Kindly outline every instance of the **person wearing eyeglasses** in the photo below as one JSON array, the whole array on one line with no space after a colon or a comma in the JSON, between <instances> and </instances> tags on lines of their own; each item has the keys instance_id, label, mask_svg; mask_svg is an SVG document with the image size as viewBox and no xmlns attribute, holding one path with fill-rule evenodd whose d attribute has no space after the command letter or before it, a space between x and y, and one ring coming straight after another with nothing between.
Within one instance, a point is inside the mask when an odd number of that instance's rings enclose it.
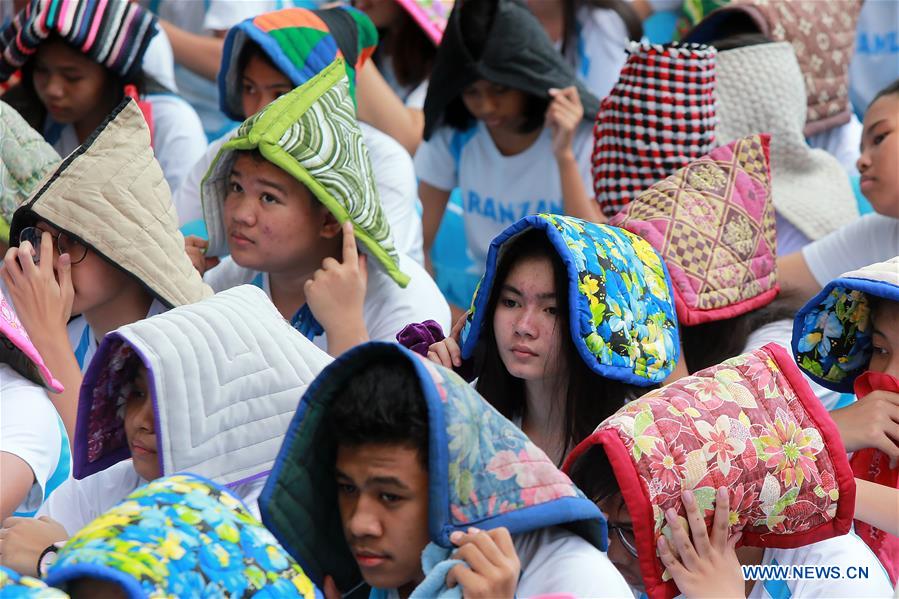
<instances>
[{"instance_id":1,"label":"person wearing eyeglasses","mask_svg":"<svg viewBox=\"0 0 899 599\"><path fill-rule=\"evenodd\" d=\"M190 304L212 295L212 290L201 281L185 252L169 190L150 144L150 132L136 103L127 98L103 125L57 168L38 191L14 213L10 226L10 245L0 275L25 329L49 367L66 389L52 398L71 442L74 433L79 386L99 342L109 331L181 305Z\"/></svg>"}]
</instances>

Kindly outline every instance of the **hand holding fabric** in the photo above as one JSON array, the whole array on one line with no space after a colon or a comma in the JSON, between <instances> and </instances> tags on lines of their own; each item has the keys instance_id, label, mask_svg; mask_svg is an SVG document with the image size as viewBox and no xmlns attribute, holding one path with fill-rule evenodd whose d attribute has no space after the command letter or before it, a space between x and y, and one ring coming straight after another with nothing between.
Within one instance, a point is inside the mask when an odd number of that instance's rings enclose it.
<instances>
[{"instance_id":1,"label":"hand holding fabric","mask_svg":"<svg viewBox=\"0 0 899 599\"><path fill-rule=\"evenodd\" d=\"M682 496L692 539L672 508L665 515L672 532L672 541L678 555L673 554L669 541L663 536L659 537L657 544L660 558L684 596L691 598L745 597L745 590L739 561L734 550L742 534L738 533L728 538L729 522L729 493L725 486L717 490L711 537L709 537L704 518L691 491L685 491Z\"/></svg>"},{"instance_id":2,"label":"hand holding fabric","mask_svg":"<svg viewBox=\"0 0 899 599\"><path fill-rule=\"evenodd\" d=\"M520 563L508 529L503 527L481 532L478 528L469 528L467 533L455 531L449 539L459 548L451 558L463 560L468 566L457 565L447 574L446 582L449 589L461 584L464 598L514 598L520 573Z\"/></svg>"},{"instance_id":3,"label":"hand holding fabric","mask_svg":"<svg viewBox=\"0 0 899 599\"><path fill-rule=\"evenodd\" d=\"M875 390L847 407L832 411L830 414L838 428L847 452L852 452L867 448L878 448L890 457L890 467L894 468L899 458L899 394L882 390Z\"/></svg>"},{"instance_id":4,"label":"hand holding fabric","mask_svg":"<svg viewBox=\"0 0 899 599\"><path fill-rule=\"evenodd\" d=\"M209 244L207 240L192 235L185 237L185 250L193 265L202 277L207 270L215 267L219 263L219 259L215 257L206 257L206 252Z\"/></svg>"},{"instance_id":5,"label":"hand holding fabric","mask_svg":"<svg viewBox=\"0 0 899 599\"><path fill-rule=\"evenodd\" d=\"M574 133L584 116L584 111L576 87L572 86L561 89L550 88L549 95L553 98L547 110L545 118L546 125L550 127L552 138L553 152L557 160L566 159L574 159L573 148Z\"/></svg>"}]
</instances>

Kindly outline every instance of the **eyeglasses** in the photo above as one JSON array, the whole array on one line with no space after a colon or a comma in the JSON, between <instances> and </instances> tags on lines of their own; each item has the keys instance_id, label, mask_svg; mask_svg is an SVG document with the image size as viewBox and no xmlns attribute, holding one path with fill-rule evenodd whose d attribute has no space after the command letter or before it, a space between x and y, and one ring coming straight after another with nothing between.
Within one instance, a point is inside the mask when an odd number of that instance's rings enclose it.
<instances>
[{"instance_id":1,"label":"eyeglasses","mask_svg":"<svg viewBox=\"0 0 899 599\"><path fill-rule=\"evenodd\" d=\"M638 557L637 549L635 546L635 540L633 528L629 526L624 527L609 523L608 526L609 531L615 531L621 543L625 548L634 558Z\"/></svg>"},{"instance_id":2,"label":"eyeglasses","mask_svg":"<svg viewBox=\"0 0 899 599\"><path fill-rule=\"evenodd\" d=\"M67 253L70 255L72 265L78 264L85 259L88 249L88 247L75 237L64 232L54 234L36 227L26 227L20 232L19 239L20 244L27 241L32 245L35 251L34 260L35 264L40 263L41 251L41 241L43 233L48 233L53 239L57 250L60 255Z\"/></svg>"}]
</instances>

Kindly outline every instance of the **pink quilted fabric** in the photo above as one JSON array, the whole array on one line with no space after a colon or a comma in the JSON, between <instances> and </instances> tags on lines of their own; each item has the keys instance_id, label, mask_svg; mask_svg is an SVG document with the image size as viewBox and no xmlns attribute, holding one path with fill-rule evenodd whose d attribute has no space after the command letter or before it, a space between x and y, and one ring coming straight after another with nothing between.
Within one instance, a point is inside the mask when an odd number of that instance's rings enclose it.
<instances>
[{"instance_id":1,"label":"pink quilted fabric","mask_svg":"<svg viewBox=\"0 0 899 599\"><path fill-rule=\"evenodd\" d=\"M646 239L662 256L669 270L674 288L677 313L680 324L688 326L735 317L771 303L777 294L775 211L771 197L769 135L758 134L740 139L716 149L654 185L637 197L608 223L626 229Z\"/></svg>"},{"instance_id":2,"label":"pink quilted fabric","mask_svg":"<svg viewBox=\"0 0 899 599\"><path fill-rule=\"evenodd\" d=\"M686 488L692 490L711 525L715 490L722 485L730 488L731 532L743 530L742 544L767 547L797 547L849 532L854 509L855 483L838 430L785 349L771 343L754 352L742 355L656 390L629 404L599 426L567 459L564 469L567 473L576 460L594 446L601 446L609 459L633 522L644 582L650 599L669 599L679 593L656 555L656 539L669 531L663 514L670 507L683 514L681 494Z\"/></svg>"},{"instance_id":3,"label":"pink quilted fabric","mask_svg":"<svg viewBox=\"0 0 899 599\"><path fill-rule=\"evenodd\" d=\"M64 390L62 385L52 374L28 336L27 332L20 322L12 306L0 291L0 361L8 364L25 377L41 385L54 392L58 393Z\"/></svg>"}]
</instances>

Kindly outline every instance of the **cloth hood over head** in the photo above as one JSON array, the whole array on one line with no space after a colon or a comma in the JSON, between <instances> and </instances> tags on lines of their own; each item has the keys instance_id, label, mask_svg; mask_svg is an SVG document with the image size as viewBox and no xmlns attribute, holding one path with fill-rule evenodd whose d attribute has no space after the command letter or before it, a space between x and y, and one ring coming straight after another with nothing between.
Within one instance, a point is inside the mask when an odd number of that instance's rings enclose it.
<instances>
[{"instance_id":1,"label":"cloth hood over head","mask_svg":"<svg viewBox=\"0 0 899 599\"><path fill-rule=\"evenodd\" d=\"M476 59L467 47L462 33L461 14L467 5L474 5L478 2L458 2L451 13L436 56L424 107L425 119L424 138L428 139L442 122L447 106L461 95L466 87L480 78L550 101L549 89L576 86L584 111L584 118L592 124L599 109L599 101L578 79L573 69L555 48L539 22L521 0L497 0L494 17L487 35L482 55Z\"/></svg>"},{"instance_id":2,"label":"cloth hood over head","mask_svg":"<svg viewBox=\"0 0 899 599\"><path fill-rule=\"evenodd\" d=\"M274 101L242 124L232 138L222 146L202 183L202 199L209 240L208 256L220 256L228 253L223 204L227 195L230 173L239 151L257 151L269 162L292 176L309 190L334 216L341 224L348 220L354 224L354 234L363 247L401 287L408 283L408 276L399 270L399 258L378 194L367 149L357 122L343 59L338 58L322 71L297 88Z\"/></svg>"},{"instance_id":3,"label":"cloth hood over head","mask_svg":"<svg viewBox=\"0 0 899 599\"><path fill-rule=\"evenodd\" d=\"M430 362L396 344L373 341L350 350L322 372L304 396L259 502L264 523L317 583L327 574L332 575L339 589L353 589L362 583L362 576L345 541L336 499L335 464L336 442L325 420L334 396L355 374L380 361L399 358L408 363L418 380L427 408L429 434L428 466L429 488L429 534L431 542L450 549L450 534L474 526L485 530L505 526L513 534L528 532L551 526L566 526L602 550L606 547L605 521L601 513L514 424L505 419L455 373Z\"/></svg>"},{"instance_id":4,"label":"cloth hood over head","mask_svg":"<svg viewBox=\"0 0 899 599\"><path fill-rule=\"evenodd\" d=\"M294 86L300 86L329 66L338 58L343 58L352 97L355 103L355 85L356 73L370 58L377 46L378 36L375 26L363 12L350 7L314 10L299 8L291 8L265 13L239 23L230 29L225 40L218 80L220 109L230 118L236 120L246 119L241 102L241 55L250 43L255 43Z\"/></svg>"},{"instance_id":5,"label":"cloth hood over head","mask_svg":"<svg viewBox=\"0 0 899 599\"><path fill-rule=\"evenodd\" d=\"M10 233L12 244L17 245L21 230L41 220L76 237L93 251L140 282L152 295L168 308L193 303L211 295L213 291L204 283L185 252L184 239L179 230L170 191L150 144L150 134L142 113L133 99L127 97L82 145L66 158L35 194L14 213Z\"/></svg>"},{"instance_id":6,"label":"cloth hood over head","mask_svg":"<svg viewBox=\"0 0 899 599\"><path fill-rule=\"evenodd\" d=\"M476 290L460 340L463 359L473 355L484 331L487 308L497 282L495 278L503 253L521 233L532 229L543 230L567 269L569 307L570 335L581 358L590 369L603 377L643 387L663 382L675 368L679 355L679 338L671 282L663 260L645 240L623 229L597 224L566 216L541 214L521 219L494 239L489 250L485 274Z\"/></svg>"},{"instance_id":7,"label":"cloth hood over head","mask_svg":"<svg viewBox=\"0 0 899 599\"><path fill-rule=\"evenodd\" d=\"M657 555L657 538L671 535L663 513L671 507L683 515L681 491L691 489L709 526L713 516L715 491L721 486L729 488L731 534L742 531L741 545L783 548L794 548L848 533L855 505L855 483L838 429L796 367L786 349L771 343L760 349L726 361L651 392L624 407L604 422L568 456L563 470L593 477L614 476L632 521L642 576L649 599L671 599L680 593Z\"/></svg>"},{"instance_id":8,"label":"cloth hood over head","mask_svg":"<svg viewBox=\"0 0 899 599\"><path fill-rule=\"evenodd\" d=\"M139 366L146 368L149 393L153 404L157 449L162 476L188 470L229 486L250 482L269 473L299 399L311 381L331 359L287 323L260 289L247 285L224 291L202 302L183 307L116 329L104 338L85 375L79 399L74 458L74 477L80 480L131 456L124 430L124 406Z\"/></svg>"}]
</instances>

